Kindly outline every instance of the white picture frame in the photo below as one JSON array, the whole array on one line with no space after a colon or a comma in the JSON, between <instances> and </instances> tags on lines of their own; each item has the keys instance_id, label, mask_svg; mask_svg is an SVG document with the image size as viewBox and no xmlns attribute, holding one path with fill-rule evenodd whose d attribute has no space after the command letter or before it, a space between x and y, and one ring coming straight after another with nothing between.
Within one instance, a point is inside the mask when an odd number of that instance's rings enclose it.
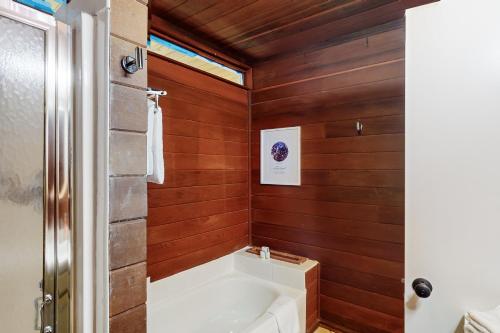
<instances>
[{"instance_id":1,"label":"white picture frame","mask_svg":"<svg viewBox=\"0 0 500 333\"><path fill-rule=\"evenodd\" d=\"M299 186L301 185L301 129L298 125L297 127L292 127L271 129L261 130L260 159L260 184Z\"/></svg>"}]
</instances>

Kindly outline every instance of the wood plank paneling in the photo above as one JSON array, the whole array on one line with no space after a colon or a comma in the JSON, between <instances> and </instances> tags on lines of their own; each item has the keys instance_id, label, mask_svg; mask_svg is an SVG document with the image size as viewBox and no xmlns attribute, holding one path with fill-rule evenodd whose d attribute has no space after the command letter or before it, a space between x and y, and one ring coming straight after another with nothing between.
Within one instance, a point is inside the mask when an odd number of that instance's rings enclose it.
<instances>
[{"instance_id":1,"label":"wood plank paneling","mask_svg":"<svg viewBox=\"0 0 500 333\"><path fill-rule=\"evenodd\" d=\"M389 4L372 9L365 10L359 13L351 15L347 17L336 20L329 20L328 17L323 17L320 22L311 25L309 29L304 29L302 22L295 25L281 27L279 32L260 37L256 40L246 42L238 43L238 47L244 51L251 52L252 56L259 58L268 58L280 52L289 52L293 51L297 44L304 46L313 44L326 43L346 35L378 25L402 18L406 8L403 1L394 1Z\"/></svg>"},{"instance_id":2,"label":"wood plank paneling","mask_svg":"<svg viewBox=\"0 0 500 333\"><path fill-rule=\"evenodd\" d=\"M305 273L305 284L307 292L306 299L306 332L309 333L314 331L319 321L319 287L320 265L318 264Z\"/></svg>"},{"instance_id":3,"label":"wood plank paneling","mask_svg":"<svg viewBox=\"0 0 500 333\"><path fill-rule=\"evenodd\" d=\"M289 123L299 124L303 126L316 126L331 122L346 120L355 120L383 116L401 115L404 110L404 101L402 96L399 98L393 98L361 102L357 101L351 104L343 104L327 107L332 111L327 113L322 112L322 108L311 108L298 109L293 112L289 112L285 109L275 110L272 120L264 114L261 120L258 116L253 113L252 126L253 130L261 129L268 126L281 127ZM311 137L304 137L304 139L311 139Z\"/></svg>"},{"instance_id":4,"label":"wood plank paneling","mask_svg":"<svg viewBox=\"0 0 500 333\"><path fill-rule=\"evenodd\" d=\"M328 281L336 282L343 285L355 287L364 290L373 292L382 295L384 295L400 299L403 294L404 285L400 280L396 280L388 277L352 270L346 268L335 266L329 266L322 270L322 278Z\"/></svg>"},{"instance_id":5,"label":"wood plank paneling","mask_svg":"<svg viewBox=\"0 0 500 333\"><path fill-rule=\"evenodd\" d=\"M343 219L351 219L361 221L395 224L403 224L404 220L403 207L372 205L358 204L331 202L319 200L305 200L283 197L260 196L256 195L252 197L252 207L256 209L274 210L293 213L329 217Z\"/></svg>"},{"instance_id":6,"label":"wood plank paneling","mask_svg":"<svg viewBox=\"0 0 500 333\"><path fill-rule=\"evenodd\" d=\"M259 63L255 68L254 77L254 86L256 90L260 89L308 79L312 77L330 75L333 73L341 73L347 71L354 70L375 64L400 59L404 57L404 40L405 36L400 34L397 30L390 30L388 31L371 35L366 37L352 40L340 44L298 53L268 61Z\"/></svg>"},{"instance_id":7,"label":"wood plank paneling","mask_svg":"<svg viewBox=\"0 0 500 333\"><path fill-rule=\"evenodd\" d=\"M320 310L322 321L341 331L356 332L403 332L403 286L401 282L404 272L404 34L403 21L399 21L375 29L370 36L341 43L324 44L313 50L287 55L258 64L253 68L255 89L252 93L251 163L252 175L252 244L263 245L315 259L321 263ZM261 129L301 125L302 131L302 187L271 186L259 184L260 153L259 134ZM339 27L329 23L325 24L333 35L344 29L349 30L350 22L341 20ZM290 38L268 40L272 47L284 47L291 42ZM373 11L359 14L357 19L367 18L367 24L374 19ZM365 126L361 136L357 133L355 125L359 119ZM253 50L261 55L269 51L258 47ZM314 39L310 31L304 31L301 36ZM392 3L386 5L393 9L402 4ZM386 12L388 19L393 12Z\"/></svg>"},{"instance_id":8,"label":"wood plank paneling","mask_svg":"<svg viewBox=\"0 0 500 333\"><path fill-rule=\"evenodd\" d=\"M202 217L189 220L185 220L173 223L157 226L153 226L148 229L148 244L152 245L204 233L242 223L248 223L249 218L249 214L248 210L238 211Z\"/></svg>"},{"instance_id":9,"label":"wood plank paneling","mask_svg":"<svg viewBox=\"0 0 500 333\"><path fill-rule=\"evenodd\" d=\"M190 137L184 137L172 135L166 135L166 141L164 147L164 151L168 153L185 153L209 155L248 156L248 144L246 143L226 141L221 142L221 141L209 139L202 139Z\"/></svg>"},{"instance_id":10,"label":"wood plank paneling","mask_svg":"<svg viewBox=\"0 0 500 333\"><path fill-rule=\"evenodd\" d=\"M387 224L358 221L334 218L312 215L299 214L294 212L283 212L271 210L266 210L252 209L252 221L259 223L266 223L274 225L297 229L302 231L305 230L323 233L330 235L338 235L346 237L384 241L399 243L404 242L404 229L402 225Z\"/></svg>"},{"instance_id":11,"label":"wood plank paneling","mask_svg":"<svg viewBox=\"0 0 500 333\"><path fill-rule=\"evenodd\" d=\"M390 187L401 188L404 184L404 172L401 170L338 170L303 170L302 180L303 184L322 185L356 186Z\"/></svg>"},{"instance_id":12,"label":"wood plank paneling","mask_svg":"<svg viewBox=\"0 0 500 333\"><path fill-rule=\"evenodd\" d=\"M241 210L248 209L248 199L244 197L240 198L236 198L197 202L152 208L150 208L148 218L148 226L153 226L166 224L196 218L203 217Z\"/></svg>"},{"instance_id":13,"label":"wood plank paneling","mask_svg":"<svg viewBox=\"0 0 500 333\"><path fill-rule=\"evenodd\" d=\"M404 95L404 78L394 78L385 80L352 86L348 86L337 89L325 91L319 91L311 94L273 100L263 103L252 105L252 116L258 118L261 113L266 116L281 113L285 111L292 113L304 111L304 109L308 109L312 111L316 111L344 104L366 102L396 97L400 97Z\"/></svg>"},{"instance_id":14,"label":"wood plank paneling","mask_svg":"<svg viewBox=\"0 0 500 333\"><path fill-rule=\"evenodd\" d=\"M304 185L300 187L270 187L254 183L252 189L252 194L257 195L277 196L308 200L327 201L351 203L397 206L402 206L404 193L402 189L394 188L355 187L337 186L320 186Z\"/></svg>"},{"instance_id":15,"label":"wood plank paneling","mask_svg":"<svg viewBox=\"0 0 500 333\"><path fill-rule=\"evenodd\" d=\"M219 80L215 80L211 77L167 61L161 57L152 53L148 53L148 64L152 67L148 73L150 75L164 79L171 79L176 82L183 85L200 91L201 92L208 92L217 96L221 96L225 99L237 102L244 106L248 103L246 96L239 87L228 84Z\"/></svg>"},{"instance_id":16,"label":"wood plank paneling","mask_svg":"<svg viewBox=\"0 0 500 333\"><path fill-rule=\"evenodd\" d=\"M183 170L204 170L208 169L223 170L248 170L248 156L213 155L191 154L184 154L180 153L176 154L169 153L165 153L165 159L169 160L170 164L166 165L166 169Z\"/></svg>"},{"instance_id":17,"label":"wood plank paneling","mask_svg":"<svg viewBox=\"0 0 500 333\"><path fill-rule=\"evenodd\" d=\"M244 170L178 170L174 173L170 172L165 175L165 183L160 186L150 183L147 188L170 188L194 186L205 185L232 184L243 183L248 182L248 171Z\"/></svg>"},{"instance_id":18,"label":"wood plank paneling","mask_svg":"<svg viewBox=\"0 0 500 333\"><path fill-rule=\"evenodd\" d=\"M401 58L396 60L355 68L330 75L326 74L313 80L305 79L285 85L274 86L266 89L254 90L252 98L252 103L257 104L274 100L294 97L322 92L322 93L337 89L396 78L404 77L404 62Z\"/></svg>"},{"instance_id":19,"label":"wood plank paneling","mask_svg":"<svg viewBox=\"0 0 500 333\"><path fill-rule=\"evenodd\" d=\"M148 85L168 92L167 96L160 99L163 115L164 132L165 184L161 185L148 183L147 258L149 275L153 281L172 275L227 254L248 244L249 231L249 115L248 94L246 90L191 70L150 54L148 69Z\"/></svg>"},{"instance_id":20,"label":"wood plank paneling","mask_svg":"<svg viewBox=\"0 0 500 333\"><path fill-rule=\"evenodd\" d=\"M244 115L248 112L246 94L244 89L219 80L215 80L209 76L175 64L170 63L169 67L162 68L163 64L170 61L150 52L148 54L148 66L155 67L148 70L148 84L156 83L168 86L169 91L176 93L172 95L177 99L184 100L193 104L219 109L238 114ZM176 71L169 70L172 66L176 66ZM190 76L192 79L185 79Z\"/></svg>"},{"instance_id":21,"label":"wood plank paneling","mask_svg":"<svg viewBox=\"0 0 500 333\"><path fill-rule=\"evenodd\" d=\"M154 188L150 189L148 198L150 207L152 208L202 201L208 201L226 198L241 197L248 197L248 183L237 183L235 184L215 185L172 188Z\"/></svg>"},{"instance_id":22,"label":"wood plank paneling","mask_svg":"<svg viewBox=\"0 0 500 333\"><path fill-rule=\"evenodd\" d=\"M249 62L260 61L264 59L279 57L287 53L293 53L297 50L308 50L319 44L337 44L349 36L379 32L395 25L392 21L402 19L406 9L437 0L338 0L264 1L250 0L224 1L208 0L202 1L154 0L151 7L153 16L152 28L166 33L178 30L190 33L190 37L198 44L200 40L209 42L213 49L223 49L228 53L235 54ZM168 26L173 24L177 29Z\"/></svg>"},{"instance_id":23,"label":"wood plank paneling","mask_svg":"<svg viewBox=\"0 0 500 333\"><path fill-rule=\"evenodd\" d=\"M264 237L253 234L252 239L253 243L259 246L264 245L268 245L273 248L291 253L313 258L320 261L321 265L340 267L354 271L358 271L374 275L379 275L393 279L400 279L404 271L404 267L403 263L394 261L369 257L347 252L323 248L311 245L301 244L291 241L286 241L276 238L272 238Z\"/></svg>"},{"instance_id":24,"label":"wood plank paneling","mask_svg":"<svg viewBox=\"0 0 500 333\"><path fill-rule=\"evenodd\" d=\"M404 313L403 299L399 298L390 297L376 293L334 282L326 280L321 280L321 293L327 296L369 308L384 313L398 317L403 317Z\"/></svg>"},{"instance_id":25,"label":"wood plank paneling","mask_svg":"<svg viewBox=\"0 0 500 333\"><path fill-rule=\"evenodd\" d=\"M401 244L354 238L321 233L301 230L279 227L267 224L253 223L252 228L253 235L271 238L284 239L294 243L315 246L323 248L362 255L368 257L379 258L394 261L403 262L404 258L403 246Z\"/></svg>"},{"instance_id":26,"label":"wood plank paneling","mask_svg":"<svg viewBox=\"0 0 500 333\"><path fill-rule=\"evenodd\" d=\"M327 318L327 321L335 323L335 326L347 327L357 332L370 333L382 333L384 332L399 333L403 332L403 318L390 315L365 307L364 307L334 298L326 296L322 294L320 300L321 318Z\"/></svg>"},{"instance_id":27,"label":"wood plank paneling","mask_svg":"<svg viewBox=\"0 0 500 333\"><path fill-rule=\"evenodd\" d=\"M196 235L178 239L148 246L148 263L151 265L166 260L172 259L176 257L187 255L197 250L211 247L221 243L229 241L235 238L240 238L248 235L248 223L245 222L237 225L202 233Z\"/></svg>"},{"instance_id":28,"label":"wood plank paneling","mask_svg":"<svg viewBox=\"0 0 500 333\"><path fill-rule=\"evenodd\" d=\"M217 244L217 245L192 252L184 256L176 257L169 260L165 260L155 264L148 265L148 273L153 281L178 273L191 268L216 259L240 249L247 245L248 245L248 235L222 243Z\"/></svg>"}]
</instances>

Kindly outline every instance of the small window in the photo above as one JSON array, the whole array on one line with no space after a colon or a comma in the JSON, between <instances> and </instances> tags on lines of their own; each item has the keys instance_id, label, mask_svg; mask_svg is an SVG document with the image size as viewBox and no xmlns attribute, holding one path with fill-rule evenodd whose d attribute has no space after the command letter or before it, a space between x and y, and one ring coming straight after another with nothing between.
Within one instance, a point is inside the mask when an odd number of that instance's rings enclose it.
<instances>
[{"instance_id":1,"label":"small window","mask_svg":"<svg viewBox=\"0 0 500 333\"><path fill-rule=\"evenodd\" d=\"M53 15L61 8L60 7L70 2L67 0L14 0L17 2L33 8L49 14Z\"/></svg>"},{"instance_id":2,"label":"small window","mask_svg":"<svg viewBox=\"0 0 500 333\"><path fill-rule=\"evenodd\" d=\"M168 41L154 35L150 35L150 39L148 43L148 50L149 50L155 53L188 65L214 75L236 83L242 85L243 85L243 73L228 67L198 54L192 51Z\"/></svg>"}]
</instances>

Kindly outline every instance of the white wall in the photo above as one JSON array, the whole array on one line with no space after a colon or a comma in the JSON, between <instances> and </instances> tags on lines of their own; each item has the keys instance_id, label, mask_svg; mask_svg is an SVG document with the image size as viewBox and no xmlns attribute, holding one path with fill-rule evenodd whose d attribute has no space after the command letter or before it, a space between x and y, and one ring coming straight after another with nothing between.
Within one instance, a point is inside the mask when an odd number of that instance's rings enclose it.
<instances>
[{"instance_id":1,"label":"white wall","mask_svg":"<svg viewBox=\"0 0 500 333\"><path fill-rule=\"evenodd\" d=\"M437 3L407 11L406 88L406 300L405 324L407 333L442 333L458 331L463 313L474 308L486 310L500 304L500 0L443 0ZM426 277L434 284L434 291L430 298L415 303L411 283L415 277Z\"/></svg>"}]
</instances>

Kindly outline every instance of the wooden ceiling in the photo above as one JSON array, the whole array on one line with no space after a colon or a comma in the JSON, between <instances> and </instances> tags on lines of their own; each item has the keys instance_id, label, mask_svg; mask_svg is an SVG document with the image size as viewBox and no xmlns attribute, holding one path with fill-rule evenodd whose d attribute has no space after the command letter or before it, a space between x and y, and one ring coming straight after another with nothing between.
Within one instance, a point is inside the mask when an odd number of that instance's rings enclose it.
<instances>
[{"instance_id":1,"label":"wooden ceiling","mask_svg":"<svg viewBox=\"0 0 500 333\"><path fill-rule=\"evenodd\" d=\"M152 29L162 30L157 26L173 25L203 40L216 49L222 50L250 64L283 54L341 40L354 33L400 19L404 16L404 11L408 8L436 1L437 0L150 0Z\"/></svg>"}]
</instances>

